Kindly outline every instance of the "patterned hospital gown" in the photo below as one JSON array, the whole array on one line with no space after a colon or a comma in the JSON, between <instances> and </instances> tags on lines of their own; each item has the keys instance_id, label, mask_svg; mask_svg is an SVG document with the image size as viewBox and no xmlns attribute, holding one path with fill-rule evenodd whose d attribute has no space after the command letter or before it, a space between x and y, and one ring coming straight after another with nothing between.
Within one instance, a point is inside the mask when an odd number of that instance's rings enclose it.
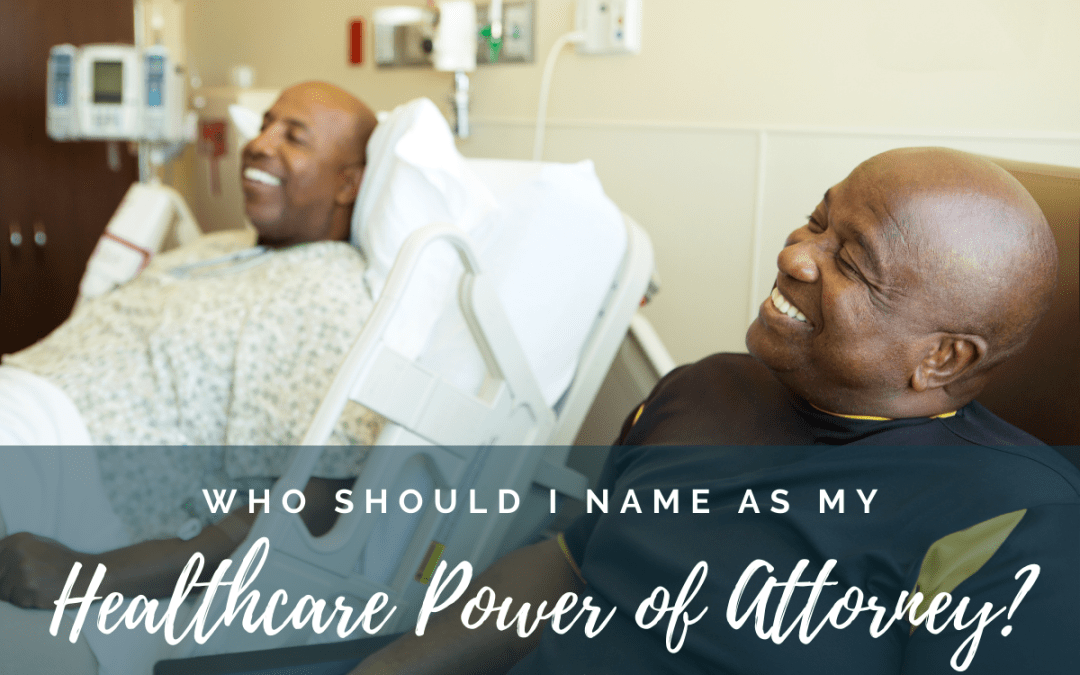
<instances>
[{"instance_id":1,"label":"patterned hospital gown","mask_svg":"<svg viewBox=\"0 0 1080 675\"><path fill-rule=\"evenodd\" d=\"M253 236L245 232L222 232L156 257L140 276L119 289L81 304L67 321L40 342L3 360L47 379L64 391L79 410L95 444L181 446L287 445L299 443L335 373L373 308L363 282L364 259L345 242L317 242L206 265L197 265L251 248ZM174 524L193 517L208 523L200 489L206 487L263 488L284 470L287 448L173 448L157 449L101 448L99 454L102 476L111 502L136 539L175 534ZM370 445L384 420L354 403L346 409L330 440L331 444ZM356 476L365 451L355 448L328 449L315 475L338 477Z\"/></svg>"}]
</instances>

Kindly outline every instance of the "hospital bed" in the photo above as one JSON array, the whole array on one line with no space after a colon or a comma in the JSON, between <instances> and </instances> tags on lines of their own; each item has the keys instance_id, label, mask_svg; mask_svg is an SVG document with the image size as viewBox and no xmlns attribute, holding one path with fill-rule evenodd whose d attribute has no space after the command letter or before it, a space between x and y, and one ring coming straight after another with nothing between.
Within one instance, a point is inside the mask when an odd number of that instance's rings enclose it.
<instances>
[{"instance_id":1,"label":"hospital bed","mask_svg":"<svg viewBox=\"0 0 1080 675\"><path fill-rule=\"evenodd\" d=\"M275 484L270 502L277 505L288 490L303 489L348 398L385 416L388 420L353 489L356 510L341 517L331 532L317 539L309 534L300 517L277 510L259 517L246 543L267 537L272 547L257 581L265 596L282 588L294 599L306 594L331 600L340 595L358 609L376 592L384 592L398 609L385 631L410 629L427 586L419 580L440 559L452 566L467 559L478 572L503 553L535 539L551 517L551 496L583 498L586 478L565 466L568 450L644 295L652 270L651 245L641 228L626 217L627 247L620 267L586 341L574 379L555 405L546 403L492 286L467 238L457 228L435 224L418 231L405 243L374 311L334 381L287 473ZM436 373L397 353L384 337L395 306L415 273L425 249L439 241L452 243L464 267L456 297L487 371L480 392L464 391ZM309 631L284 631L274 638L231 629L215 635L205 646L192 649L192 654L241 651L300 644L320 637ZM512 489L522 500L514 515L496 515L494 503L486 503L491 515L465 513L463 503L470 488ZM424 494L424 509L413 515L395 510L394 497L409 488ZM433 489L458 489L459 508L445 515L433 508ZM362 506L366 489L378 494L386 488L390 503L387 514L364 514ZM242 558L246 544L233 556Z\"/></svg>"},{"instance_id":2,"label":"hospital bed","mask_svg":"<svg viewBox=\"0 0 1080 675\"><path fill-rule=\"evenodd\" d=\"M306 594L331 601L340 595L358 609L376 592L384 592L398 609L385 630L408 630L427 588L419 579L440 559L452 566L466 559L479 571L505 552L535 539L552 516L550 496L583 498L586 478L564 465L570 445L647 289L652 268L651 246L642 229L626 217L627 247L621 266L586 342L574 379L555 406L546 403L490 283L468 241L456 228L435 224L413 234L402 249L379 302L325 398L287 473L275 483L270 502L277 505L288 490L302 490L310 477L331 430L349 398L383 415L388 420L353 489L356 509L340 518L331 533L314 539L299 517L277 509L261 516L233 560L242 558L247 545L265 536L272 546L256 585L265 595L282 588L294 599ZM451 242L465 267L456 295L489 373L479 393L464 391L438 375L397 353L384 339L393 309L419 264L424 249L438 241ZM284 631L274 638L225 629L191 654L244 651L320 640L312 631ZM470 488L512 489L522 500L513 516L495 514L494 503L486 503L491 515L466 514L463 503ZM397 512L393 497L410 488L422 493L424 508L415 514ZM378 494L386 488L390 506L387 514L365 514L362 507L367 488ZM434 508L432 495L435 488L458 490L458 509L444 515Z\"/></svg>"},{"instance_id":3,"label":"hospital bed","mask_svg":"<svg viewBox=\"0 0 1080 675\"><path fill-rule=\"evenodd\" d=\"M357 506L322 537L312 538L299 516L276 509L262 515L232 559L239 562L251 544L266 536L272 548L253 588L262 590L264 599L280 588L293 599L307 594L330 601L340 595L358 609L375 593L382 592L399 608L385 630L408 630L425 591L423 573L441 559L451 566L467 559L478 572L503 553L536 538L553 515L550 505L564 498L584 496L585 478L565 465L569 448L647 291L653 270L651 243L642 228L616 209L618 237L594 239L595 251L587 252L588 233L573 232L576 255L595 258L602 277L591 280L600 303L573 328L550 321L547 330L581 334L573 362L551 375L537 371L535 352L522 347L530 326L521 326L522 315L559 316L541 308L524 309L505 289L518 269L496 275L486 264L513 250L481 245L454 222L434 222L411 233L397 251L390 273L377 286L376 306L332 384L287 471L274 486L270 502L277 505L288 490L303 490L333 429L350 399L385 417L387 421L352 490ZM499 200L546 181L581 183L588 167L491 160L468 160L467 167ZM402 318L412 290L433 283L427 268L434 259L443 270L455 269L451 302L428 327L431 334L422 348L400 344ZM220 630L203 646L186 640L187 656L297 645L324 639L310 631L283 631L273 638L244 632L238 623ZM461 503L472 488L512 489L521 499L513 515L467 513ZM412 515L394 509L393 498L409 488L422 493L424 508ZM387 514L363 514L363 494L386 490L390 503ZM433 490L458 489L458 509L441 514L433 505ZM378 186L377 153L370 148L365 186ZM555 218L542 226L556 239L559 227L574 227ZM518 241L519 248L532 250L544 243L535 236ZM606 257L615 262L607 268L599 262ZM447 253L457 261L448 266Z\"/></svg>"}]
</instances>

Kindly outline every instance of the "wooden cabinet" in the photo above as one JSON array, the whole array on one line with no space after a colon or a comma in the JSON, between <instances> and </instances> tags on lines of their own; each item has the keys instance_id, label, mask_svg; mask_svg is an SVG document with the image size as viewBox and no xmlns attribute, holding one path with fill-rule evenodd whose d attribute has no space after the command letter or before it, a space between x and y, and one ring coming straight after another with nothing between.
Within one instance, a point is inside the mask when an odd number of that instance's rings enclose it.
<instances>
[{"instance_id":1,"label":"wooden cabinet","mask_svg":"<svg viewBox=\"0 0 1080 675\"><path fill-rule=\"evenodd\" d=\"M50 47L59 43L133 42L133 3L129 0L5 0L0 3L0 353L14 352L41 338L68 316L88 257L129 185L138 178L137 161L123 144L119 150L120 166L116 172L108 166L105 142L54 142L45 133L46 64ZM40 246L33 239L36 231L45 232L45 244ZM11 232L21 233L21 245L12 245Z\"/></svg>"}]
</instances>

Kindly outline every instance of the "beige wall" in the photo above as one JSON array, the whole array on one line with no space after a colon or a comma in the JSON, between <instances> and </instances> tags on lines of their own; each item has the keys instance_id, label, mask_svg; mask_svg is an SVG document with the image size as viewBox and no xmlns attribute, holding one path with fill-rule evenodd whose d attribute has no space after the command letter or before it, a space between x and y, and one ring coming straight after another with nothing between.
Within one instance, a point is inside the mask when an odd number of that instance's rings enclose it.
<instances>
[{"instance_id":1,"label":"beige wall","mask_svg":"<svg viewBox=\"0 0 1080 675\"><path fill-rule=\"evenodd\" d=\"M653 240L664 289L647 313L677 361L693 360L713 351L742 349L742 333L775 276L775 255L785 233L799 225L823 192L863 158L892 146L934 144L1033 161L1080 165L1080 41L1075 40L1080 4L1074 0L908 0L900 4L862 0L758 0L646 0L642 54L629 57L584 57L567 47L556 69L549 111L546 159L566 161L592 157L611 198L647 229ZM255 68L257 86L280 87L301 79L318 78L336 82L382 109L424 94L445 108L451 77L428 70L377 70L368 62L357 68L346 63L346 24L352 16L370 16L373 7L395 3L364 0L186 0L188 58L207 86L227 84L229 68L242 62ZM473 76L474 135L459 145L466 155L515 158L529 157L541 67L549 45L574 24L572 0L539 0L537 64L484 67Z\"/></svg>"}]
</instances>

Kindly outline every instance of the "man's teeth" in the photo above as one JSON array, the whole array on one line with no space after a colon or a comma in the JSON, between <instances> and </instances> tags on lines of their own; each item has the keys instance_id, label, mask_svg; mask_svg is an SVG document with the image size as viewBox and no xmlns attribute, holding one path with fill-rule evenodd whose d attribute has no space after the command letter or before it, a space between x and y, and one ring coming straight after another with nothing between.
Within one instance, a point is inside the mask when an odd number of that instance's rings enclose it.
<instances>
[{"instance_id":1,"label":"man's teeth","mask_svg":"<svg viewBox=\"0 0 1080 675\"><path fill-rule=\"evenodd\" d=\"M244 177L253 181L262 183L276 187L281 185L281 179L270 174L262 170L255 168L248 168L244 170Z\"/></svg>"},{"instance_id":2,"label":"man's teeth","mask_svg":"<svg viewBox=\"0 0 1080 675\"><path fill-rule=\"evenodd\" d=\"M781 312L792 318L805 323L807 320L805 315L784 298L777 288L774 288L771 295L771 299L775 307Z\"/></svg>"}]
</instances>

